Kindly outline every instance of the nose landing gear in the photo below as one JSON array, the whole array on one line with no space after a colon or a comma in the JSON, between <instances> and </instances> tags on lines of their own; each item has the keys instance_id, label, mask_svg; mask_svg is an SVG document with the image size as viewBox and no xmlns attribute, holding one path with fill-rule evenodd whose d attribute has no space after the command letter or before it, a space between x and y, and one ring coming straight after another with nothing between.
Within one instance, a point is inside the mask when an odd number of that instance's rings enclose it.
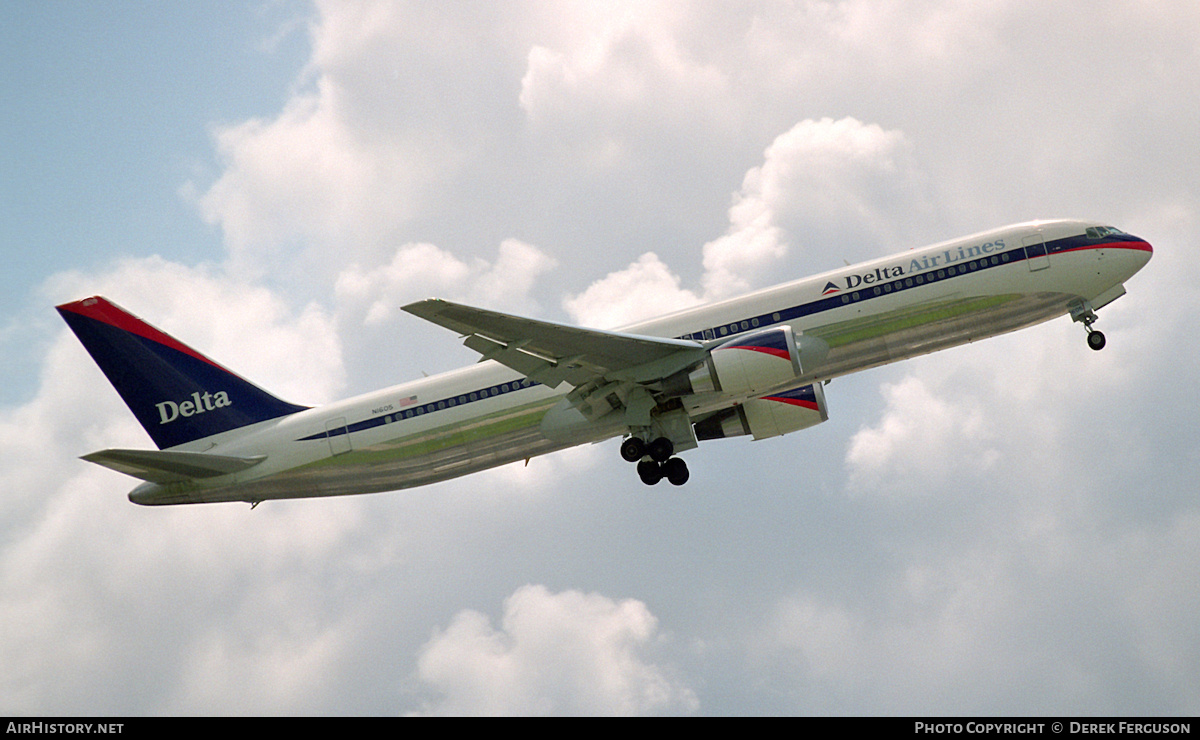
<instances>
[{"instance_id":1,"label":"nose landing gear","mask_svg":"<svg viewBox=\"0 0 1200 740\"><path fill-rule=\"evenodd\" d=\"M1070 314L1073 321L1083 323L1087 333L1087 343L1090 348L1097 351L1103 349L1106 344L1106 339L1103 333L1092 328L1092 324L1098 319L1090 303L1083 301L1071 307Z\"/></svg>"}]
</instances>

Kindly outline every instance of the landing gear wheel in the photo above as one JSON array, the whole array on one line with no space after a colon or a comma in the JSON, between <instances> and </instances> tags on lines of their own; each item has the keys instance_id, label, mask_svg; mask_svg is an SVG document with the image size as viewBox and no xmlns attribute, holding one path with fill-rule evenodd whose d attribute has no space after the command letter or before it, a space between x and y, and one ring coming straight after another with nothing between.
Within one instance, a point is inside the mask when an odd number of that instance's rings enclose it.
<instances>
[{"instance_id":1,"label":"landing gear wheel","mask_svg":"<svg viewBox=\"0 0 1200 740\"><path fill-rule=\"evenodd\" d=\"M654 461L661 463L666 462L672 455L674 451L674 446L671 440L665 437L659 437L651 442L647 447L646 452Z\"/></svg>"},{"instance_id":2,"label":"landing gear wheel","mask_svg":"<svg viewBox=\"0 0 1200 740\"><path fill-rule=\"evenodd\" d=\"M674 457L662 464L661 468L663 474L672 485L679 486L684 484L688 481L690 474L686 463L682 458Z\"/></svg>"},{"instance_id":3,"label":"landing gear wheel","mask_svg":"<svg viewBox=\"0 0 1200 740\"><path fill-rule=\"evenodd\" d=\"M630 437L622 442L620 452L623 459L628 462L636 462L646 455L646 446L644 441L638 437Z\"/></svg>"},{"instance_id":4,"label":"landing gear wheel","mask_svg":"<svg viewBox=\"0 0 1200 740\"><path fill-rule=\"evenodd\" d=\"M1099 331L1093 330L1088 333L1087 338L1088 346L1092 349L1097 351L1103 349L1106 344L1106 339L1103 333Z\"/></svg>"},{"instance_id":5,"label":"landing gear wheel","mask_svg":"<svg viewBox=\"0 0 1200 740\"><path fill-rule=\"evenodd\" d=\"M645 460L637 464L637 471L640 478L645 485L654 485L661 481L664 476L662 466L658 463L651 460Z\"/></svg>"}]
</instances>

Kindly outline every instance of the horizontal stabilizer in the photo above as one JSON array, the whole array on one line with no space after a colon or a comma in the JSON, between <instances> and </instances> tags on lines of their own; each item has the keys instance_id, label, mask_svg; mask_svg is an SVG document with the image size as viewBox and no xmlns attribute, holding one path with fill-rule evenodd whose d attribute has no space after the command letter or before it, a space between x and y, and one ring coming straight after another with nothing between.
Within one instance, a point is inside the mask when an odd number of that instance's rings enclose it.
<instances>
[{"instance_id":1,"label":"horizontal stabilizer","mask_svg":"<svg viewBox=\"0 0 1200 740\"><path fill-rule=\"evenodd\" d=\"M109 449L85 455L82 459L143 480L160 484L172 483L231 474L250 468L266 459L265 455L250 457L223 456L204 453L122 449Z\"/></svg>"}]
</instances>

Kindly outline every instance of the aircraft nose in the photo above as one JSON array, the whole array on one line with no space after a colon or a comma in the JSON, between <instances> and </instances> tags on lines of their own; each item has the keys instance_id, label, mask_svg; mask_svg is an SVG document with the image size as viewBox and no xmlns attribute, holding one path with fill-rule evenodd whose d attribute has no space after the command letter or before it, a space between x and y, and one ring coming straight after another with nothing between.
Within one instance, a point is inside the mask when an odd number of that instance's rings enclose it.
<instances>
[{"instance_id":1,"label":"aircraft nose","mask_svg":"<svg viewBox=\"0 0 1200 740\"><path fill-rule=\"evenodd\" d=\"M1138 253L1141 258L1141 265L1145 264L1149 261L1153 254L1153 247L1145 240L1138 237L1133 237L1134 241L1131 242L1132 249Z\"/></svg>"},{"instance_id":2,"label":"aircraft nose","mask_svg":"<svg viewBox=\"0 0 1200 740\"><path fill-rule=\"evenodd\" d=\"M1113 267L1118 269L1125 274L1126 279L1142 269L1149 261L1153 254L1153 247L1142 238L1126 234L1120 241L1111 245L1118 248L1110 251L1110 257L1113 261Z\"/></svg>"}]
</instances>

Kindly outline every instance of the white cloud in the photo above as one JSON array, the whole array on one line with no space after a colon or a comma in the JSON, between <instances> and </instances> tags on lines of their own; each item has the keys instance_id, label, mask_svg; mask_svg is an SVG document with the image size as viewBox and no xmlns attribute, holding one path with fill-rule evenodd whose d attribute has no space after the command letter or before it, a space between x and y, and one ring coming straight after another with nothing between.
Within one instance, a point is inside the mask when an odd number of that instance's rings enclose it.
<instances>
[{"instance_id":1,"label":"white cloud","mask_svg":"<svg viewBox=\"0 0 1200 740\"><path fill-rule=\"evenodd\" d=\"M602 138L623 131L637 136L640 128L665 124L680 125L692 117L711 118L723 109L717 104L727 92L727 79L717 67L697 59L681 42L680 28L686 14L673 3L645 2L622 2L602 4L570 3L539 14L544 34L553 39L549 45L535 44L530 49L519 98L521 108L533 124L571 138L589 135Z\"/></svg>"},{"instance_id":2,"label":"white cloud","mask_svg":"<svg viewBox=\"0 0 1200 740\"><path fill-rule=\"evenodd\" d=\"M231 261L239 272L256 275L285 273L292 282L315 281L319 287L346 262L377 261L394 242L395 234L434 207L433 197L481 147L476 119L457 117L455 101L468 85L483 87L484 67L444 65L434 61L444 54L464 58L482 52L466 15L455 20L452 12L437 20L416 6L383 2L351 3L318 3L319 19L310 25L314 58L298 80L299 86L278 115L215 127L214 137L222 171L217 180L205 186L193 186L203 219L222 228ZM441 34L429 34L413 17L444 25Z\"/></svg>"},{"instance_id":3,"label":"white cloud","mask_svg":"<svg viewBox=\"0 0 1200 740\"><path fill-rule=\"evenodd\" d=\"M209 598L247 599L245 574L268 571L281 575L334 549L355 517L334 515L308 521L279 512L246 520L244 509L158 510L153 514L128 504L123 496L137 481L80 461L76 456L105 447L146 447L148 439L66 327L62 327L51 344L37 394L26 404L0 412L0 484L8 493L2 505L14 525L7 534L0 563L0 608L15 618L0 640L0 659L6 666L0 703L13 713L82 712L86 707L121 706L132 698L117 695L139 670L162 671L165 653L188 653L197 631L211 628L199 618ZM158 258L122 261L102 275L68 273L57 276L41 292L54 303L102 293L165 331L286 398L300 402L324 402L336 396L342 383L339 344L330 318L314 305L293 314L276 295L208 268L190 268ZM196 697L213 689L169 682L147 690ZM225 675L220 684L225 698L254 687ZM275 646L259 666L270 674L274 659L296 660ZM174 631L165 645L144 635L160 630L165 617ZM113 677L112 684L92 681L101 674ZM212 705L184 702L194 712ZM164 603L172 604L169 619L160 611Z\"/></svg>"},{"instance_id":4,"label":"white cloud","mask_svg":"<svg viewBox=\"0 0 1200 740\"><path fill-rule=\"evenodd\" d=\"M531 309L529 294L538 276L554 268L557 261L537 248L515 239L507 239L501 243L494 264L478 258L468 263L445 250L428 243L408 244L397 249L386 266L366 268L351 264L338 275L334 288L337 299L343 311L355 316L363 314L366 324L378 324L394 317L405 303L424 298L437 297L466 302L496 310Z\"/></svg>"},{"instance_id":5,"label":"white cloud","mask_svg":"<svg viewBox=\"0 0 1200 740\"><path fill-rule=\"evenodd\" d=\"M437 177L451 155L431 145L393 139L365 137L346 120L332 82L322 79L317 92L294 98L275 121L254 120L221 129L216 134L218 150L224 162L223 174L198 200L205 220L221 226L230 255L239 270L258 273L269 268L281 254L300 252L306 269L328 269L327 248L337 246L331 256L377 253L384 237L412 216L418 207L422 184Z\"/></svg>"},{"instance_id":6,"label":"white cloud","mask_svg":"<svg viewBox=\"0 0 1200 740\"><path fill-rule=\"evenodd\" d=\"M1124 712L1138 706L1154 708L1150 713L1191 714L1200 703L1194 668L1200 658L1192 647L1174 651L1162 637L1190 632L1181 626L1197 606L1195 590L1187 585L1200 573L1200 559L1183 541L1196 533L1197 517L1184 517L1164 533L1138 527L1101 532L1065 532L1069 545L1054 537L1032 539L997 536L1011 522L1003 515L991 521L995 530L951 554L912 544L899 548L888 542L893 572L869 598L843 590L834 594L813 588L781 599L771 611L756 649L763 671L776 672L793 690L818 697L814 712L849 712L862 701L883 714L910 712L914 706L935 714L976 714L1001 702L1045 714L1069 705L1081 713ZM1116 660L1126 675L1117 679L1104 667ZM1127 677L1145 690L1122 685ZM858 697L853 705L843 703L846 696Z\"/></svg>"},{"instance_id":7,"label":"white cloud","mask_svg":"<svg viewBox=\"0 0 1200 740\"><path fill-rule=\"evenodd\" d=\"M598 594L570 591L554 594L541 585L523 586L506 599L500 630L494 629L486 615L470 610L459 612L445 630L439 630L422 651L418 663L419 679L442 696L422 709L425 714L519 715L629 715L695 711L699 707L694 693L671 676L669 670L647 661L645 657L662 637L656 620L643 603L631 599L615 601Z\"/></svg>"},{"instance_id":8,"label":"white cloud","mask_svg":"<svg viewBox=\"0 0 1200 740\"><path fill-rule=\"evenodd\" d=\"M845 462L850 470L848 486L852 491L874 491L886 496L921 496L940 490L952 481L963 482L987 476L995 469L1001 457L993 419L980 401L960 388L942 384L934 394L922 379L909 375L898 382L884 384L882 391L887 404L877 425L859 430L849 441Z\"/></svg>"},{"instance_id":9,"label":"white cloud","mask_svg":"<svg viewBox=\"0 0 1200 740\"><path fill-rule=\"evenodd\" d=\"M315 302L306 304L297 315L282 298L264 286L210 266L190 267L154 257L144 260L123 260L106 274L63 273L54 277L42 292L54 301L68 301L99 293L278 396L299 403L322 403L335 399L344 384L340 341L332 317Z\"/></svg>"},{"instance_id":10,"label":"white cloud","mask_svg":"<svg viewBox=\"0 0 1200 740\"><path fill-rule=\"evenodd\" d=\"M705 297L721 298L742 293L760 283L787 253L790 244L830 246L855 242L887 245L894 241L897 227L915 215L922 192L922 176L913 159L911 147L902 132L848 118L838 120L826 119L801 121L776 139L765 151L763 164L748 171L731 207L729 233L704 245Z\"/></svg>"},{"instance_id":11,"label":"white cloud","mask_svg":"<svg viewBox=\"0 0 1200 740\"><path fill-rule=\"evenodd\" d=\"M778 661L796 690L821 695L817 712L847 712L836 697L848 694L869 698L878 713L891 714L919 705L936 714L959 710L969 714L986 705L984 693L997 677L1019 669L1045 676L1046 665L1031 646L1018 649L1010 629L1014 617L1022 621L1029 606L1020 606L1009 564L991 552L976 552L925 567L915 566L902 573L886 592L867 600L831 599L818 593L803 593L781 600L771 615L761 649L764 661ZM995 646L1003 646L1007 653L997 654Z\"/></svg>"},{"instance_id":12,"label":"white cloud","mask_svg":"<svg viewBox=\"0 0 1200 740\"><path fill-rule=\"evenodd\" d=\"M655 253L644 253L636 262L597 281L579 295L566 298L564 305L575 319L590 325L609 327L687 307L700 302L728 298L782 279L777 273L793 239L822 246L848 241L860 250L863 243L886 244L896 239L897 226L925 208L917 203L923 198L922 176L913 159L910 146L902 133L848 118L802 121L777 138L763 153L764 163L748 170L729 210L729 227L726 234L703 245L703 272L700 291L683 289L680 280Z\"/></svg>"},{"instance_id":13,"label":"white cloud","mask_svg":"<svg viewBox=\"0 0 1200 740\"><path fill-rule=\"evenodd\" d=\"M386 712L813 713L893 711L1195 714L1200 703L1196 621L1197 346L1186 340L1196 308L1196 151L1182 147L1195 123L1197 4L1107 0L1101 3L928 2L437 4L330 1L317 4L310 63L277 113L215 127L216 179L192 187L201 217L224 232L221 266L142 260L58 278L43 294L65 300L102 292L281 396L307 404L435 371L442 346L466 352L449 333L395 313L404 301L434 294L535 316L552 274L577 322L608 326L978 228L1039 216L1098 216L1149 238L1159 251L1125 298L1100 313L1110 348L1094 354L1067 320L833 383L830 423L784 440L704 443L684 494L644 489L611 448L595 446L405 493L332 500L148 510L124 502L131 480L73 459L101 446L145 446L144 434L66 330L2 333L24 338L41 383L29 399L0 409L0 613L0 707L13 714ZM50 230L26 241L31 254L73 229L89 234L87 260L115 259L112 243L129 250L129 216L145 206L99 186L105 200L62 209ZM81 158L69 177L111 178L110 157ZM704 658L675 669L675 638L705 647ZM513 595L498 624L469 609ZM29 176L58 187L53 168ZM134 86L157 66L120 77Z\"/></svg>"},{"instance_id":14,"label":"white cloud","mask_svg":"<svg viewBox=\"0 0 1200 740\"><path fill-rule=\"evenodd\" d=\"M697 305L701 299L691 291L681 288L679 278L653 253L646 253L626 269L614 272L595 282L579 295L567 297L563 305L576 323L595 328L615 328L644 319Z\"/></svg>"}]
</instances>

